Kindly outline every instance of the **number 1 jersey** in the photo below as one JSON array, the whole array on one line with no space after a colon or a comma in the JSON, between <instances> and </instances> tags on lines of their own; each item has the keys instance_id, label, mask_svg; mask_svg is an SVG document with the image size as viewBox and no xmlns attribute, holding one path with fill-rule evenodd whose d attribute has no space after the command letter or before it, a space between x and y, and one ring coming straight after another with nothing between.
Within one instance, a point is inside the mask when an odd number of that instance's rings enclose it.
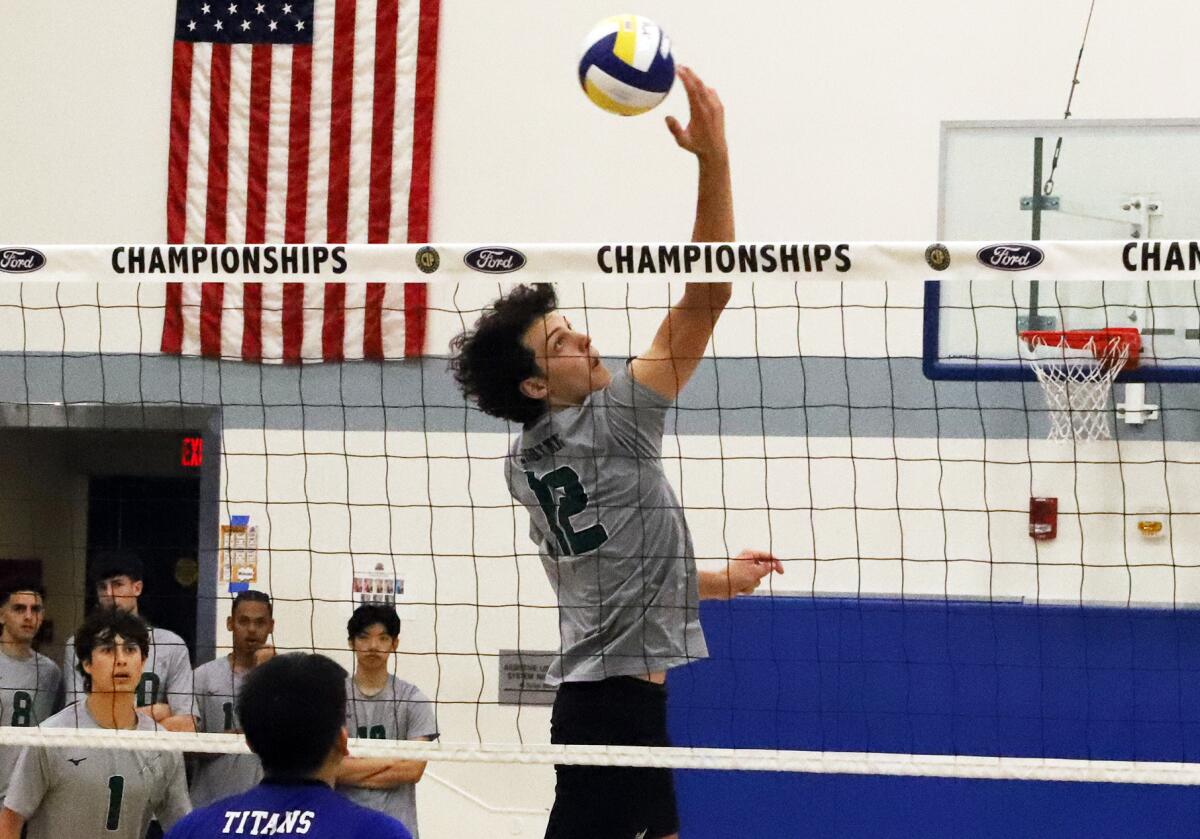
<instances>
[{"instance_id":1,"label":"number 1 jersey","mask_svg":"<svg viewBox=\"0 0 1200 839\"><path fill-rule=\"evenodd\" d=\"M76 747L33 746L24 748L14 770L5 805L27 819L29 839L142 839L153 816L166 828L191 811L182 756L176 752L109 749L85 745ZM42 724L48 728L102 729L87 710L86 701L72 704ZM137 730L148 731L159 730L153 719L138 713Z\"/></svg>"}]
</instances>

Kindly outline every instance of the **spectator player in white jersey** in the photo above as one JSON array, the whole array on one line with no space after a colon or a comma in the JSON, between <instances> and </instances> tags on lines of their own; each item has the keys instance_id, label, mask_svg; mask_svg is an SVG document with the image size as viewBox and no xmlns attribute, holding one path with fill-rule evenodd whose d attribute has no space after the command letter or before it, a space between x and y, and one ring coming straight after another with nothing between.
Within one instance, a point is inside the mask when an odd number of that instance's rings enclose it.
<instances>
[{"instance_id":1,"label":"spectator player in white jersey","mask_svg":"<svg viewBox=\"0 0 1200 839\"><path fill-rule=\"evenodd\" d=\"M274 629L273 606L268 594L255 590L245 590L235 596L226 626L232 635L232 652L196 668L194 675L194 686L199 717L199 731L211 733L241 733L235 706L245 679L253 669L274 655L274 648L268 643ZM219 799L247 791L262 779L261 763L254 755L204 754L196 755L190 790L193 807L205 806Z\"/></svg>"},{"instance_id":2,"label":"spectator player in white jersey","mask_svg":"<svg viewBox=\"0 0 1200 839\"><path fill-rule=\"evenodd\" d=\"M552 713L551 738L554 743L634 745L667 745L665 671L708 654L697 611L700 598L726 598L753 591L768 574L784 568L770 553L744 551L718 571L697 571L689 526L661 463L665 414L700 363L716 322L731 295L731 285L688 283L681 299L670 309L647 350L610 375L592 341L559 312L551 287L520 287L495 302L470 330L454 338L452 367L460 387L484 412L523 425L505 463L509 491L530 513L530 531L558 600L561 647L546 680L559 688ZM670 770L560 766L547 837L667 837L678 833L678 818ZM698 158L698 191L693 241L732 241L734 234L732 193L722 103L689 68L679 69L691 111L687 128L670 116L667 123L678 145Z\"/></svg>"},{"instance_id":3,"label":"spectator player in white jersey","mask_svg":"<svg viewBox=\"0 0 1200 839\"><path fill-rule=\"evenodd\" d=\"M137 692L138 708L148 714L162 727L174 731L194 731L196 710L194 704L192 670L186 642L170 630L149 626L149 653ZM92 563L92 575L100 607L117 608L139 616L139 598L143 591L143 568L140 558L132 552L120 550L98 552ZM83 694L80 672L77 666L75 638L66 641L63 666L66 683L66 701L70 703L82 698Z\"/></svg>"},{"instance_id":4,"label":"spectator player in white jersey","mask_svg":"<svg viewBox=\"0 0 1200 839\"><path fill-rule=\"evenodd\" d=\"M347 681L347 705L346 726L350 736L365 739L433 741L438 735L434 705L416 686L389 673L387 663L398 647L401 623L394 607L380 604L363 604L354 611L347 625L348 639L355 656L355 671ZM416 786L425 771L425 761L400 759L348 757L345 761L338 776L338 788L357 803L386 813L401 821L414 837L418 837L416 802Z\"/></svg>"},{"instance_id":5,"label":"spectator player in white jersey","mask_svg":"<svg viewBox=\"0 0 1200 839\"><path fill-rule=\"evenodd\" d=\"M62 707L63 682L59 668L50 659L34 650L32 645L44 619L44 589L36 581L13 578L0 584L0 725L18 727L38 726ZM4 799L14 763L20 752L18 747L0 747L0 805Z\"/></svg>"},{"instance_id":6,"label":"spectator player in white jersey","mask_svg":"<svg viewBox=\"0 0 1200 839\"><path fill-rule=\"evenodd\" d=\"M261 760L265 775L261 783L249 791L196 810L167 832L166 839L205 839L233 835L258 836L304 836L310 839L409 839L410 833L400 822L383 813L356 804L332 789L347 753L346 712L346 672L333 661L318 654L295 653L276 656L252 671L245 680L236 708L248 746Z\"/></svg>"},{"instance_id":7,"label":"spectator player in white jersey","mask_svg":"<svg viewBox=\"0 0 1200 839\"><path fill-rule=\"evenodd\" d=\"M153 817L168 827L191 811L182 756L174 752L98 748L86 745L61 747L30 746L21 750L0 817L0 839L19 839L23 825L28 825L28 839L143 839ZM86 697L43 722L45 728L103 729L152 731L158 728L156 722L136 709L135 696L149 647L149 632L143 620L128 611L101 608L92 613L75 634Z\"/></svg>"}]
</instances>

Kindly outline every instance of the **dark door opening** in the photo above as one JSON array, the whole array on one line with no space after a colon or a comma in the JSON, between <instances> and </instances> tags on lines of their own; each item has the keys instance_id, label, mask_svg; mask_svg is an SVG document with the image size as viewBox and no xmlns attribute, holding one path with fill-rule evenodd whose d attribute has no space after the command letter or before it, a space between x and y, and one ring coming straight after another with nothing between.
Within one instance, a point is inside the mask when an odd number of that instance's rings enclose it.
<instances>
[{"instance_id":1,"label":"dark door opening","mask_svg":"<svg viewBox=\"0 0 1200 839\"><path fill-rule=\"evenodd\" d=\"M192 661L196 660L196 633L200 478L122 476L118 477L92 477L89 481L88 531L88 581L85 606L90 610L97 602L91 582L91 557L100 550L121 548L138 553L144 566L144 587L139 603L139 611L152 625L171 630L183 638L187 644Z\"/></svg>"}]
</instances>

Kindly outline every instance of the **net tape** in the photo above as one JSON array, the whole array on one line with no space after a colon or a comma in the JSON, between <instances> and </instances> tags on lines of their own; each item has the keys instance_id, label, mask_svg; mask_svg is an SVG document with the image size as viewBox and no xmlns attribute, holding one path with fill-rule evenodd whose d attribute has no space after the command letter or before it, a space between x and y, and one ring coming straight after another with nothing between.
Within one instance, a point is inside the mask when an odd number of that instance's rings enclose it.
<instances>
[{"instance_id":1,"label":"net tape","mask_svg":"<svg viewBox=\"0 0 1200 839\"><path fill-rule=\"evenodd\" d=\"M540 765L559 764L709 770L761 771L979 779L1183 785L1200 785L1200 764L1151 761L1125 761L949 755L712 748L510 744L467 744L351 739L350 750L355 757L406 759L456 763ZM0 746L87 747L129 750L242 754L250 752L241 736L232 734L188 734L147 731L115 731L25 728L1 728Z\"/></svg>"}]
</instances>

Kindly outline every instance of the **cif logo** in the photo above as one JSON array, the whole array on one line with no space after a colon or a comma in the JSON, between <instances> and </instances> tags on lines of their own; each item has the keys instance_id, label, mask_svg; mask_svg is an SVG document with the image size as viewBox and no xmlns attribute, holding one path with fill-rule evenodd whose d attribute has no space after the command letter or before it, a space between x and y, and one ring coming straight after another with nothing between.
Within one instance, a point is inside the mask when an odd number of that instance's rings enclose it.
<instances>
[{"instance_id":1,"label":"cif logo","mask_svg":"<svg viewBox=\"0 0 1200 839\"><path fill-rule=\"evenodd\" d=\"M985 266L999 270L1008 271L1020 271L1032 269L1041 264L1044 259L1044 252L1036 246L1021 243L993 244L977 251L977 259Z\"/></svg>"},{"instance_id":2,"label":"cif logo","mask_svg":"<svg viewBox=\"0 0 1200 839\"><path fill-rule=\"evenodd\" d=\"M470 251L464 256L464 261L467 266L477 271L493 274L507 273L519 270L526 264L526 258L522 253L514 249L500 246L476 248Z\"/></svg>"},{"instance_id":3,"label":"cif logo","mask_svg":"<svg viewBox=\"0 0 1200 839\"><path fill-rule=\"evenodd\" d=\"M27 273L35 271L43 267L47 261L45 255L35 249L15 247L0 249L0 271L8 273Z\"/></svg>"},{"instance_id":4,"label":"cif logo","mask_svg":"<svg viewBox=\"0 0 1200 839\"><path fill-rule=\"evenodd\" d=\"M427 274L435 272L438 268L440 264L440 257L438 252L435 248L428 246L423 246L416 252L416 264L420 271Z\"/></svg>"}]
</instances>

